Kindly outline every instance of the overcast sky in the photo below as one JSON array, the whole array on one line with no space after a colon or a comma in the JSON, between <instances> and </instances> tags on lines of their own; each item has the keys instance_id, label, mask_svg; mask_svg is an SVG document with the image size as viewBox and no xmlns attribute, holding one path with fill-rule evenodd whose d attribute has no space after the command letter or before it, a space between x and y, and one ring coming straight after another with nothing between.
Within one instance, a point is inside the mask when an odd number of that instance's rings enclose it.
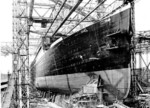
<instances>
[{"instance_id":1,"label":"overcast sky","mask_svg":"<svg viewBox=\"0 0 150 108\"><path fill-rule=\"evenodd\" d=\"M12 1L14 0L2 0L0 4L0 14L1 12L0 21L0 42L7 42L12 41ZM137 0L137 1L135 9L135 14L136 30L139 31L146 30L150 30L150 0ZM7 73L9 70L11 73L12 63L11 56L8 57L4 57L0 56L0 72L3 73Z\"/></svg>"},{"instance_id":2,"label":"overcast sky","mask_svg":"<svg viewBox=\"0 0 150 108\"><path fill-rule=\"evenodd\" d=\"M1 12L0 21L0 42L8 42L12 41L12 1L14 0L2 0L0 4L0 14ZM0 72L3 73L7 73L9 70L11 73L12 69L12 58L11 56L5 57L4 57L0 55Z\"/></svg>"}]
</instances>

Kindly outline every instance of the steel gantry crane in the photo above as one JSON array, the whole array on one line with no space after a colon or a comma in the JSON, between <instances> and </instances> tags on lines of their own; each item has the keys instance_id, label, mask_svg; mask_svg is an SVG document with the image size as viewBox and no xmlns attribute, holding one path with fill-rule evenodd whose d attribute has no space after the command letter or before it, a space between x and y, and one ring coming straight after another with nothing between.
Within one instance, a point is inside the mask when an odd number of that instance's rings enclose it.
<instances>
[{"instance_id":1,"label":"steel gantry crane","mask_svg":"<svg viewBox=\"0 0 150 108\"><path fill-rule=\"evenodd\" d=\"M13 46L15 50L14 54L13 55L13 69L15 77L15 87L13 96L15 101L14 107L24 108L28 108L30 107L29 102L30 98L29 97L29 86L30 82L29 65L29 42L30 44L29 38L30 32L34 27L33 28L33 23L36 22L41 23L43 27L43 25L47 25L47 23L52 23L49 27L45 33L45 37L46 36L52 26L52 24L54 28L55 24L53 24L53 23L57 21L57 23L61 21L62 19L62 17L59 12L63 12L64 6L66 10L67 9L71 9L67 16L64 17L63 20L59 25L56 30L53 30L52 37L53 37L66 22L66 21L70 21L71 23L71 20L83 22L83 20L78 20L74 19L75 17L72 19L67 19L73 15L74 11L78 13L76 14L82 15L79 17L81 17L85 16L84 20L85 19L88 17L91 21L92 22L94 22L98 20L95 18L90 16L90 14L94 12L94 10L89 13L89 14L85 12L82 9L84 8L79 7L79 5L82 1L83 0L79 0L75 6L73 7L66 3L65 3L67 0L63 2L59 1L55 2L57 1L51 0L54 2L54 6L48 9L52 9L50 17L49 16L47 20L46 17L46 13L48 13L48 11L44 12L44 15L40 15L38 11L34 8L34 4L36 5L39 6L43 6L43 4L44 3L33 3L36 1L35 0L31 0L29 4L28 1L29 0L14 0L13 3ZM35 15L36 12L38 18L37 19L32 15L34 14ZM60 10L57 12L56 6L60 6L59 7ZM51 6L48 0L48 3L45 5L44 6ZM104 1L100 3L97 7L97 8L101 5L102 5L105 0ZM87 2L86 1L86 5L90 3L91 0ZM53 15L54 16L56 17L54 19ZM55 15L55 13L57 13L56 16ZM49 20L52 19L52 21ZM58 20L59 18L60 20L60 21Z\"/></svg>"},{"instance_id":2,"label":"steel gantry crane","mask_svg":"<svg viewBox=\"0 0 150 108\"><path fill-rule=\"evenodd\" d=\"M30 95L29 90L31 81L30 80L31 74L30 76L29 67L29 47L30 49L32 43L36 44L32 46L33 48L35 53L36 53L38 48L36 47L41 47L41 41L42 37L44 37L48 36L52 38L56 38L56 35L59 33L66 35L66 37L71 34L82 28L92 24L105 18L113 14L118 10L125 6L126 4L131 3L132 11L132 22L133 27L135 25L134 20L134 0L100 0L75 0L76 2L72 4L70 4L69 0L45 0L45 4L43 1L37 0L13 0L13 46L15 50L15 52L13 55L13 72L15 76L15 87L13 95L14 100L15 100L14 104L13 104L15 108L19 107L20 108L29 108L30 106L29 102L30 100ZM134 70L135 65L134 55L133 53L132 60L131 71ZM132 80L136 80L134 76ZM133 35L135 35L135 28L134 31ZM134 75L134 71L132 73L133 77ZM104 4L108 2L106 1L109 1L108 4ZM134 43L134 37L133 39L133 45ZM79 27L79 26L83 26L84 27ZM33 40L35 41L37 42L33 42ZM41 24L41 26L38 25ZM82 6L80 5L83 4ZM135 90L134 88L133 91Z\"/></svg>"}]
</instances>

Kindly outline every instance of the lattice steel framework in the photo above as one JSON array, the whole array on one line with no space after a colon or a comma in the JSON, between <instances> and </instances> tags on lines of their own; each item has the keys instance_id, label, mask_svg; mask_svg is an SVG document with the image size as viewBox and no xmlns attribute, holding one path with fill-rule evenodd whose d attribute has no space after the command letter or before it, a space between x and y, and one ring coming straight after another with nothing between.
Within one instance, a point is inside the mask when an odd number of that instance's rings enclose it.
<instances>
[{"instance_id":1,"label":"lattice steel framework","mask_svg":"<svg viewBox=\"0 0 150 108\"><path fill-rule=\"evenodd\" d=\"M13 3L13 44L15 51L14 55L13 56L13 70L16 76L16 85L14 93L14 98L16 101L15 107L25 108L29 108L29 56L29 31L30 33L30 39L31 41L31 38L35 41L36 47L32 49L37 49L38 44L40 44L38 40L43 36L53 36L53 34L61 23L62 21L66 16L69 12L73 5L66 3L63 7L60 14L59 14L57 18L54 18L58 15L56 15L63 4L64 3L60 0L44 0L48 2L46 3L41 3L41 1L36 0L36 2L33 0L29 4L28 0L14 0ZM94 8L89 7L90 3L91 0L84 2L84 5L77 8L70 18L68 18L61 28L57 31L66 35L71 34L75 32L80 28L80 29L86 27L86 26L94 23L107 17L115 12L120 9L128 3L131 2L132 12L132 24L134 29L133 32L133 37L132 42L133 46L135 45L134 41L135 31L134 7L134 0L126 0L120 1L116 0L115 1L108 4L104 4L109 0L104 0L100 1L96 4ZM134 72L135 68L135 50L133 49L131 53L132 53L131 61L132 81L132 82L136 82L136 77ZM133 91L133 94L136 95L136 83L131 83L135 86L134 87L131 91ZM36 27L39 23L44 25L45 29L41 27ZM29 20L34 24L30 27ZM96 12L97 17L93 17L94 12ZM39 36L35 35L33 36L32 37L33 33L35 33L39 35ZM85 22L91 22L88 24L84 25ZM34 43L34 42L32 41L30 44L35 44ZM30 6L30 10L28 11L28 10L29 5ZM42 11L39 10L42 9L46 9ZM29 16L27 12L30 12ZM80 27L78 26L83 26L85 27ZM67 31L65 30L69 30L69 32ZM86 4L86 9L85 7ZM68 13L66 14L63 13Z\"/></svg>"},{"instance_id":2,"label":"lattice steel framework","mask_svg":"<svg viewBox=\"0 0 150 108\"><path fill-rule=\"evenodd\" d=\"M26 0L14 0L13 3L13 46L15 50L15 52L13 55L13 71L15 74L15 80L16 86L14 91L14 95L13 95L15 100L14 105L15 108L29 108L29 32L28 19L23 17L26 17L28 13L28 9L27 2Z\"/></svg>"},{"instance_id":3,"label":"lattice steel framework","mask_svg":"<svg viewBox=\"0 0 150 108\"><path fill-rule=\"evenodd\" d=\"M150 30L148 31L139 31L136 36L137 43L136 46L136 51L135 49L136 55L136 68L137 72L136 73L138 76L138 81L140 85L141 83L141 92L147 92L148 90L144 88L146 88L150 87L150 57L149 59L150 51Z\"/></svg>"},{"instance_id":4,"label":"lattice steel framework","mask_svg":"<svg viewBox=\"0 0 150 108\"><path fill-rule=\"evenodd\" d=\"M149 67L150 63L147 58L147 61L148 62L147 64L142 55L142 53L146 53L146 55L148 58L148 54L150 46L149 44L150 42L149 36L150 32L148 31L146 31L147 35L145 36L144 37L144 33L140 33L141 37L136 35L140 35L138 34L136 34L135 29L135 1L133 0L131 2L131 21L133 30L133 34L131 42L132 46L131 51L131 87L130 91L131 90L130 94L133 98L137 96L141 93L142 93L146 92L143 87L145 86L146 87L150 86L149 81L150 77L149 73L150 73ZM143 61L145 70L142 70L141 68L141 64ZM139 60L137 60L137 55L139 56ZM137 67L138 66L140 67Z\"/></svg>"},{"instance_id":5,"label":"lattice steel framework","mask_svg":"<svg viewBox=\"0 0 150 108\"><path fill-rule=\"evenodd\" d=\"M39 44L41 40L41 37L46 36L52 37L55 38L59 38L56 36L54 36L54 33L58 27L62 22L76 3L79 0L66 0L66 2L63 6L63 2L64 4L65 0L44 0L46 1L36 0L30 0L33 1L32 4L32 5L28 3L28 5L30 5L31 12L32 10L31 20L33 24L30 29L30 38L33 37L31 41L30 39L31 45L30 43L30 48L32 47L33 50L37 49L37 45L39 48ZM81 4L78 7L72 14L59 29L57 32L65 35L69 35L92 24L105 18L112 14L123 7L124 6L123 0L122 1L114 0L100 0L102 1L96 0L83 0ZM36 39L35 37L36 34Z\"/></svg>"}]
</instances>

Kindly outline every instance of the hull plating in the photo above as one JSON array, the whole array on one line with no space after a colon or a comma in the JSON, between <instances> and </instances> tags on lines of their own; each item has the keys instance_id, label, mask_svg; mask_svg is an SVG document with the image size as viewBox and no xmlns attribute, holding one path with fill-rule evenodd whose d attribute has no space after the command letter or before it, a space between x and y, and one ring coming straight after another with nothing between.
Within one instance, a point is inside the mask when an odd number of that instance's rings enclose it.
<instances>
[{"instance_id":1,"label":"hull plating","mask_svg":"<svg viewBox=\"0 0 150 108\"><path fill-rule=\"evenodd\" d=\"M121 69L109 70L101 71L91 72L90 75L86 73L82 72L83 73L73 74L52 76L40 77L36 79L36 86L40 89L50 90L53 92L60 92L64 93L77 92L94 77L97 78L98 78L98 75L102 75L101 76L104 81L104 90L109 94L107 98L111 99L112 100L116 98L121 99L126 98L128 94L130 86L130 70L127 68L123 68L125 69Z\"/></svg>"},{"instance_id":2,"label":"hull plating","mask_svg":"<svg viewBox=\"0 0 150 108\"><path fill-rule=\"evenodd\" d=\"M105 20L103 22L99 22L88 27L64 39L60 42L49 48L43 56L38 60L35 59L31 66L31 70L35 78L35 83L37 87L42 90L46 90L47 89L52 91L59 92L67 93L76 92L84 85L93 77L98 77L99 74L104 81L104 86L105 92L109 93L108 99L112 100L116 98L121 99L125 98L128 94L130 87L130 79L131 81L129 68L130 58L130 46L132 34L132 27L130 23L130 8Z\"/></svg>"}]
</instances>

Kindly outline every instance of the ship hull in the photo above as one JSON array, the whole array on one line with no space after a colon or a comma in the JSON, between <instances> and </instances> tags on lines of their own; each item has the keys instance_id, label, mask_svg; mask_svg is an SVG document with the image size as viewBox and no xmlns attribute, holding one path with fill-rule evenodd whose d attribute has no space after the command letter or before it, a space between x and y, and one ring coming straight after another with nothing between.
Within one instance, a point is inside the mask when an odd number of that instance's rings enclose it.
<instances>
[{"instance_id":1,"label":"ship hull","mask_svg":"<svg viewBox=\"0 0 150 108\"><path fill-rule=\"evenodd\" d=\"M129 66L131 59L130 49L131 47L132 27L130 23L131 21L130 13L130 9L129 9L110 17L102 22L99 22L83 29L71 35L54 45L54 44L40 57L40 51L34 62L32 63L31 67L31 71L34 76L35 80L35 84L38 89L43 90L49 90L53 92L63 93L67 93L69 94L78 92L79 90L93 78L98 78L100 76L104 82L104 91L109 94L106 96L107 100L122 99L126 98L129 92L131 79L130 76L130 66Z\"/></svg>"},{"instance_id":2,"label":"ship hull","mask_svg":"<svg viewBox=\"0 0 150 108\"><path fill-rule=\"evenodd\" d=\"M124 68L122 69L118 69L110 70L100 71L90 72L90 76L88 73L81 72L83 73L67 74L63 75L51 76L40 77L36 78L36 85L38 89L45 90L49 90L53 92L64 93L73 93L77 92L86 84L94 77L94 78L98 78L99 74L104 81L104 92L108 93L109 94L107 98L107 99L114 100L117 96L117 98L122 100L122 99L126 98L129 92L130 84L130 69L128 68Z\"/></svg>"}]
</instances>

